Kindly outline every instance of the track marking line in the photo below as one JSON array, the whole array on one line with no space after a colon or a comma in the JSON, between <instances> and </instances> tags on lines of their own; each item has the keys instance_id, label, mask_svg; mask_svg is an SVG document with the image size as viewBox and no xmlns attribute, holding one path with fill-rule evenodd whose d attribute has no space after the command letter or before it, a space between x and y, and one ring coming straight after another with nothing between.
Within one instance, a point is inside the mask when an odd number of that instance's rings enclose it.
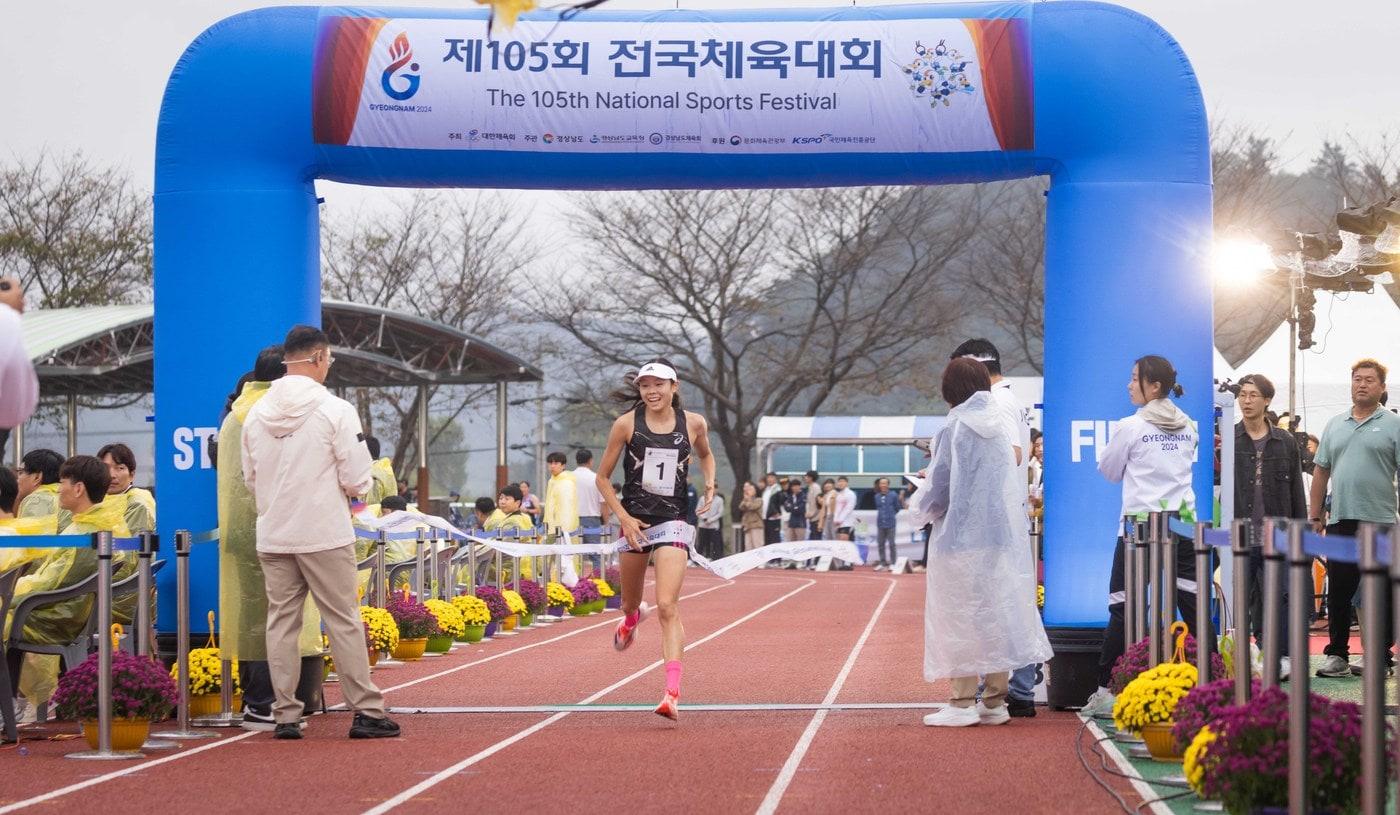
<instances>
[{"instance_id":1,"label":"track marking line","mask_svg":"<svg viewBox=\"0 0 1400 815\"><path fill-rule=\"evenodd\" d=\"M757 815L773 815L816 735L824 722L852 669L897 584L894 579L887 579L889 585L862 633L825 697L822 708L816 711L757 810Z\"/></svg>"},{"instance_id":2,"label":"track marking line","mask_svg":"<svg viewBox=\"0 0 1400 815\"><path fill-rule=\"evenodd\" d=\"M553 643L599 628L616 625L616 618L612 618L544 640L523 645L486 657L466 663L393 686L380 689L385 694L448 675L464 669L483 664L514 654ZM682 596L681 600L693 598L735 584L731 581L722 583L703 590ZM347 711L345 702L327 708L331 711Z\"/></svg>"},{"instance_id":3,"label":"track marking line","mask_svg":"<svg viewBox=\"0 0 1400 815\"><path fill-rule=\"evenodd\" d=\"M124 769L104 774L20 801L0 807L0 815L4 815L37 804L53 800L62 796L163 764L187 757L258 735L257 731L250 731L238 735L225 738L160 758L132 765Z\"/></svg>"},{"instance_id":4,"label":"track marking line","mask_svg":"<svg viewBox=\"0 0 1400 815\"><path fill-rule=\"evenodd\" d=\"M569 716L574 711L562 711L549 717L460 761L374 807L366 811L363 815L381 815L414 798L442 781ZM727 632L816 584L816 580L806 579L801 586L726 625L703 638L687 645L683 650L687 652ZM662 666L663 660L656 661L583 700L582 704L589 704Z\"/></svg>"},{"instance_id":5,"label":"track marking line","mask_svg":"<svg viewBox=\"0 0 1400 815\"><path fill-rule=\"evenodd\" d=\"M1123 773L1129 776L1129 781L1144 803L1161 797L1161 793L1146 783L1131 762L1126 759L1118 749L1116 745L1094 721L1092 717L1086 717L1080 714L1079 718L1087 721L1089 728L1102 749L1106 744L1110 749L1104 750ZM1149 805L1149 811L1156 815L1172 815L1172 811L1164 802L1156 801Z\"/></svg>"},{"instance_id":6,"label":"track marking line","mask_svg":"<svg viewBox=\"0 0 1400 815\"><path fill-rule=\"evenodd\" d=\"M554 705L411 707L391 707L388 712L399 715L438 714L506 714L571 712L586 713L653 712L654 704L558 704ZM852 703L689 703L684 706L685 712L739 712L841 710L941 710L947 703L856 702Z\"/></svg>"}]
</instances>

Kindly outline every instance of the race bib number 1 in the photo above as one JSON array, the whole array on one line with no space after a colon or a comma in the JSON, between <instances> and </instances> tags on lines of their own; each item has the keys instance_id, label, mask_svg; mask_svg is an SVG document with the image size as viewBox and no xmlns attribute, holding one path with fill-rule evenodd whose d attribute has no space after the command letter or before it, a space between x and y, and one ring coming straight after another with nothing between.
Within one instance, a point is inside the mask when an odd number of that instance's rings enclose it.
<instances>
[{"instance_id":1,"label":"race bib number 1","mask_svg":"<svg viewBox=\"0 0 1400 815\"><path fill-rule=\"evenodd\" d=\"M643 464L642 486L645 491L654 495L671 497L675 496L676 478L679 461L679 451L675 449L664 449L647 447Z\"/></svg>"}]
</instances>

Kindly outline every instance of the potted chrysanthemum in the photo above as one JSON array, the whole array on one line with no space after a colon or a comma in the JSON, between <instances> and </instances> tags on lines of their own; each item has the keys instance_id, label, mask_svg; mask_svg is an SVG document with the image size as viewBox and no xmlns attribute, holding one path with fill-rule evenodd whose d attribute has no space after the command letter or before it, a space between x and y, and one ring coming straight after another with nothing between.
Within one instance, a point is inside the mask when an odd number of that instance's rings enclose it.
<instances>
[{"instance_id":1,"label":"potted chrysanthemum","mask_svg":"<svg viewBox=\"0 0 1400 815\"><path fill-rule=\"evenodd\" d=\"M149 658L117 650L112 653L111 670L111 748L116 751L137 751L148 737L150 723L167 715L178 702L178 691L174 681L161 665ZM84 662L60 676L52 699L57 715L61 718L81 721L85 740L93 750L98 749L98 654L93 653Z\"/></svg>"},{"instance_id":2,"label":"potted chrysanthemum","mask_svg":"<svg viewBox=\"0 0 1400 815\"><path fill-rule=\"evenodd\" d=\"M464 626L463 634L456 639L460 642L476 643L481 641L485 635L486 630L491 621L489 608L484 601L473 595L461 595L453 598L451 603L459 612L463 618Z\"/></svg>"},{"instance_id":3,"label":"potted chrysanthemum","mask_svg":"<svg viewBox=\"0 0 1400 815\"><path fill-rule=\"evenodd\" d=\"M548 607L552 616L561 617L566 610L571 610L574 604L574 596L570 590L561 583L552 581L547 584L547 593Z\"/></svg>"},{"instance_id":4,"label":"potted chrysanthemum","mask_svg":"<svg viewBox=\"0 0 1400 815\"><path fill-rule=\"evenodd\" d=\"M189 702L189 715L194 717L218 715L222 708L222 662L220 649L216 647L190 649L188 662ZM237 711L242 709L241 689L239 683L239 668L237 659L231 662L232 692L232 710ZM178 664L171 667L170 674L172 679L178 682Z\"/></svg>"},{"instance_id":5,"label":"potted chrysanthemum","mask_svg":"<svg viewBox=\"0 0 1400 815\"><path fill-rule=\"evenodd\" d=\"M369 650L369 659L372 666L376 664L381 653L391 653L397 648L400 638L398 627L393 617L387 610L372 606L360 606L361 619L368 628L370 645Z\"/></svg>"},{"instance_id":6,"label":"potted chrysanthemum","mask_svg":"<svg viewBox=\"0 0 1400 815\"><path fill-rule=\"evenodd\" d=\"M520 586L519 593L526 606L526 610L522 615L522 625L528 626L533 625L537 615L545 611L547 604L547 595L544 587L533 581L522 581Z\"/></svg>"},{"instance_id":7,"label":"potted chrysanthemum","mask_svg":"<svg viewBox=\"0 0 1400 815\"><path fill-rule=\"evenodd\" d=\"M611 607L610 603L616 598L620 603L620 596L605 579L599 578L592 578L591 581L595 586L600 596L600 600L595 601L598 611Z\"/></svg>"},{"instance_id":8,"label":"potted chrysanthemum","mask_svg":"<svg viewBox=\"0 0 1400 815\"><path fill-rule=\"evenodd\" d=\"M599 610L595 605L596 601L600 606L602 599L595 584L591 580L581 579L571 590L574 601L573 605L570 609L570 613L575 616L584 616L595 613Z\"/></svg>"},{"instance_id":9,"label":"potted chrysanthemum","mask_svg":"<svg viewBox=\"0 0 1400 815\"><path fill-rule=\"evenodd\" d=\"M385 610L393 617L399 632L399 642L393 653L394 658L405 661L414 661L421 658L426 648L428 638L439 633L437 620L424 604L414 600L406 590L402 595L396 595L390 598Z\"/></svg>"},{"instance_id":10,"label":"potted chrysanthemum","mask_svg":"<svg viewBox=\"0 0 1400 815\"><path fill-rule=\"evenodd\" d=\"M486 631L486 636L491 637L500 629L506 617L511 614L509 606L500 591L491 586L478 586L475 592L477 597L485 602L491 615L491 622Z\"/></svg>"},{"instance_id":11,"label":"potted chrysanthemum","mask_svg":"<svg viewBox=\"0 0 1400 815\"><path fill-rule=\"evenodd\" d=\"M530 624L524 622L524 617L528 612L528 607L520 593L510 589L505 589L502 594L511 613L506 620L506 630L511 630L516 627Z\"/></svg>"},{"instance_id":12,"label":"potted chrysanthemum","mask_svg":"<svg viewBox=\"0 0 1400 815\"><path fill-rule=\"evenodd\" d=\"M1172 732L1175 710L1178 704L1196 684L1197 670L1191 663L1167 662L1143 672L1130 682L1117 697L1113 711L1114 724L1118 729L1140 734L1154 759L1165 761L1181 761L1182 755L1174 743Z\"/></svg>"},{"instance_id":13,"label":"potted chrysanthemum","mask_svg":"<svg viewBox=\"0 0 1400 815\"><path fill-rule=\"evenodd\" d=\"M1116 695L1121 693L1132 680L1150 667L1150 643L1148 638L1143 638L1127 649L1114 663L1110 677L1109 690ZM1228 677L1227 667L1218 650L1213 650L1211 656L1211 676L1206 681L1213 681ZM1195 665L1197 657L1197 647L1195 638L1188 633L1184 639L1185 661Z\"/></svg>"},{"instance_id":14,"label":"potted chrysanthemum","mask_svg":"<svg viewBox=\"0 0 1400 815\"><path fill-rule=\"evenodd\" d=\"M616 609L621 607L621 572L619 568L615 566L608 566L604 572L604 578L614 595L605 597L605 607L612 609Z\"/></svg>"},{"instance_id":15,"label":"potted chrysanthemum","mask_svg":"<svg viewBox=\"0 0 1400 815\"><path fill-rule=\"evenodd\" d=\"M429 599L424 604L437 621L439 633L429 637L426 649L427 653L443 654L450 651L454 640L465 632L465 625L461 613L452 603L438 599Z\"/></svg>"}]
</instances>

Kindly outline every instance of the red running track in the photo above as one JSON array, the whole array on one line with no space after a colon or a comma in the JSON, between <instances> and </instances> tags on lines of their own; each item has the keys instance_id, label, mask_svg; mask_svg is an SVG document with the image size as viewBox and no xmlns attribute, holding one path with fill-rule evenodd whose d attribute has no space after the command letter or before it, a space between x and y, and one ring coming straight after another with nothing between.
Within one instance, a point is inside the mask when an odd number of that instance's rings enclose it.
<instances>
[{"instance_id":1,"label":"red running track","mask_svg":"<svg viewBox=\"0 0 1400 815\"><path fill-rule=\"evenodd\" d=\"M35 738L71 730L71 724L30 730L21 748L0 749L0 815L9 811L119 814L175 806L214 812L269 812L285 808L334 813L481 811L531 812L564 805L584 811L658 810L737 813L912 812L1118 812L1117 802L1084 772L1073 748L1081 723L1074 715L1048 712L1001 727L945 730L923 727L924 704L947 699L947 685L927 685L921 676L923 583L921 576L755 571L730 584L691 570L681 606L688 642L680 724L650 714L663 686L656 621L643 624L636 647L619 655L610 647L615 614L563 622L414 663L376 668L374 676L396 708L503 707L611 704L645 705L645 710L395 714L405 733L397 740L349 741L347 712L312 717L300 742L276 742L270 734L223 730L218 741L188 743L137 762L77 762L61 758L80 744ZM887 709L686 709L687 705L823 704L893 704ZM1114 782L1117 792L1135 804L1141 800L1126 782Z\"/></svg>"}]
</instances>

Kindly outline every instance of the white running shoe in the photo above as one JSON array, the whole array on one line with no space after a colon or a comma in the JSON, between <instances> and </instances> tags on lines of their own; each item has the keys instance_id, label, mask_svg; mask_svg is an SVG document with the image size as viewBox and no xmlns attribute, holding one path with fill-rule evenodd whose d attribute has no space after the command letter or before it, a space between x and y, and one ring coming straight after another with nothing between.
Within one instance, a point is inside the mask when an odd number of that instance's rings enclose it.
<instances>
[{"instance_id":1,"label":"white running shoe","mask_svg":"<svg viewBox=\"0 0 1400 815\"><path fill-rule=\"evenodd\" d=\"M1080 713L1091 717L1108 719L1112 718L1114 706L1116 702L1116 696L1105 687L1101 687L1094 692L1080 709Z\"/></svg>"},{"instance_id":2,"label":"white running shoe","mask_svg":"<svg viewBox=\"0 0 1400 815\"><path fill-rule=\"evenodd\" d=\"M999 706L994 708L988 708L980 700L975 708L978 715L980 724L989 726L1002 725L1008 723L1010 719L1009 712L1005 704Z\"/></svg>"},{"instance_id":3,"label":"white running shoe","mask_svg":"<svg viewBox=\"0 0 1400 815\"><path fill-rule=\"evenodd\" d=\"M979 724L981 719L976 708L972 707L966 707L960 708L950 705L934 713L926 715L923 719L923 723L927 726L938 727L965 727Z\"/></svg>"},{"instance_id":4,"label":"white running shoe","mask_svg":"<svg viewBox=\"0 0 1400 815\"><path fill-rule=\"evenodd\" d=\"M874 568L874 572L879 572L888 571L887 567L883 564L877 564Z\"/></svg>"}]
</instances>

